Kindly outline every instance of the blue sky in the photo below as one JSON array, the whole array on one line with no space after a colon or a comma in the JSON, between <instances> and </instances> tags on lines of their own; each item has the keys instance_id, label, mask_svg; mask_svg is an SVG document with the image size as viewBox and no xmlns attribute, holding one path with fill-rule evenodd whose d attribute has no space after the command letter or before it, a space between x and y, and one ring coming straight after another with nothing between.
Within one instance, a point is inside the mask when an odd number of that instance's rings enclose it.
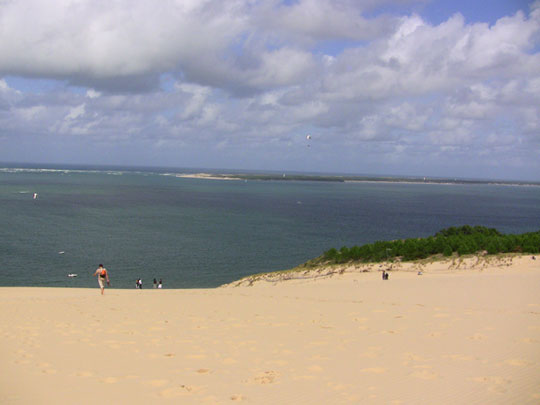
<instances>
[{"instance_id":1,"label":"blue sky","mask_svg":"<svg viewBox=\"0 0 540 405\"><path fill-rule=\"evenodd\" d=\"M0 162L165 166L182 167L294 171L540 180L540 1L504 0L486 2L411 0L240 0L128 1L104 2L63 0L0 2ZM308 147L306 134L312 137Z\"/></svg>"}]
</instances>

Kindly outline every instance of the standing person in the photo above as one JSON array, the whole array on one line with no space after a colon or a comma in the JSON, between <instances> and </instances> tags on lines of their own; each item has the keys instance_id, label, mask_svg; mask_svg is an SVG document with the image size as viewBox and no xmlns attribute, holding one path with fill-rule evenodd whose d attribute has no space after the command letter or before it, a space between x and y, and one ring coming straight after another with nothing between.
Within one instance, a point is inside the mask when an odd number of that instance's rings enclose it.
<instances>
[{"instance_id":1,"label":"standing person","mask_svg":"<svg viewBox=\"0 0 540 405\"><path fill-rule=\"evenodd\" d=\"M141 289L143 288L143 284L142 279L139 278L138 281L138 288Z\"/></svg>"},{"instance_id":2,"label":"standing person","mask_svg":"<svg viewBox=\"0 0 540 405\"><path fill-rule=\"evenodd\" d=\"M157 288L157 281L155 277L153 280L153 288Z\"/></svg>"},{"instance_id":3,"label":"standing person","mask_svg":"<svg viewBox=\"0 0 540 405\"><path fill-rule=\"evenodd\" d=\"M162 288L162 279L159 280L158 289L160 289Z\"/></svg>"},{"instance_id":4,"label":"standing person","mask_svg":"<svg viewBox=\"0 0 540 405\"><path fill-rule=\"evenodd\" d=\"M99 264L99 268L95 270L94 276L98 276L98 282L101 289L101 295L104 295L105 281L109 287L110 286L110 282L108 273L107 269L103 267L103 264Z\"/></svg>"}]
</instances>

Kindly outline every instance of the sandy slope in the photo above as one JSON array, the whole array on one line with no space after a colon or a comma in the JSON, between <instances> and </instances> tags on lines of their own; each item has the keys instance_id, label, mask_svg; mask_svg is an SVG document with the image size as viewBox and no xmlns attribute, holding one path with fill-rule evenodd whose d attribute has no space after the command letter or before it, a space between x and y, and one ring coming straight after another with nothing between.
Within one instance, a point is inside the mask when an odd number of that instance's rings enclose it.
<instances>
[{"instance_id":1,"label":"sandy slope","mask_svg":"<svg viewBox=\"0 0 540 405\"><path fill-rule=\"evenodd\" d=\"M204 290L106 290L104 297L95 289L0 288L0 337L1 341L0 400L2 404L66 404L233 403L239 401L256 404L434 404L539 404L540 396L540 261L526 256L499 267L492 265L467 271L427 266L422 277L411 271L392 272L389 281L382 281L378 272L349 272L322 279L295 280L276 283L260 282L253 286Z\"/></svg>"}]
</instances>

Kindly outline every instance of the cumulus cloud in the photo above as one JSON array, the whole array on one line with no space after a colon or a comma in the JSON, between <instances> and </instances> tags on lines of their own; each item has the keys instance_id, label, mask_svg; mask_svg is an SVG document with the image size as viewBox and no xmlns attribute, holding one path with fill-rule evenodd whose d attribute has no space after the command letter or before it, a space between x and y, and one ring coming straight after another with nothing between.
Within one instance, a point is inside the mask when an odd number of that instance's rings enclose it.
<instances>
[{"instance_id":1,"label":"cumulus cloud","mask_svg":"<svg viewBox=\"0 0 540 405\"><path fill-rule=\"evenodd\" d=\"M540 141L540 1L533 2L528 10L519 10L490 24L480 21L470 22L458 12L438 24L431 24L419 11L399 14L379 12L381 6L399 5L401 9L414 1L389 0L383 3L370 0L299 0L295 1L209 0L119 1L27 0L0 3L0 129L3 141L22 135L43 143L59 137L131 152L152 150L204 150L209 160L223 158L223 165L234 166L238 148L251 150L242 162L256 166L257 156L273 156L278 164L312 171L315 167L295 167L303 143L300 134L313 133L324 149L311 148L312 162L335 161L335 170L370 171L353 157L355 148L380 157L362 161L381 165L407 165L407 157L426 160L425 168L436 166L441 157L471 160L488 167L486 150L503 155L515 140L515 153L522 157L522 168L532 172L540 167L529 157ZM58 86L42 91L19 87L12 78L26 78L31 87L32 78L53 80ZM169 156L169 164L176 164L174 157Z\"/></svg>"}]
</instances>

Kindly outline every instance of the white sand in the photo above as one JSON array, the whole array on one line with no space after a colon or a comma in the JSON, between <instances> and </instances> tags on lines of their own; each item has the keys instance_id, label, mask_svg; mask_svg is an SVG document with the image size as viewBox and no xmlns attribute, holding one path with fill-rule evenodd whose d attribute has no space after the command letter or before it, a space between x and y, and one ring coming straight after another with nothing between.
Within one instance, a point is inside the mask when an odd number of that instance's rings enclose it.
<instances>
[{"instance_id":1,"label":"white sand","mask_svg":"<svg viewBox=\"0 0 540 405\"><path fill-rule=\"evenodd\" d=\"M0 288L0 337L1 341L0 404L148 404L152 403L225 404L237 401L258 404L540 404L540 261L526 256L507 266L464 271L443 271L435 265L426 267L423 276L404 271L391 273L389 281L382 281L378 272L345 274L317 280L298 280L275 283L261 282L252 287L223 288L206 290L106 290L102 297L96 289Z\"/></svg>"}]
</instances>

